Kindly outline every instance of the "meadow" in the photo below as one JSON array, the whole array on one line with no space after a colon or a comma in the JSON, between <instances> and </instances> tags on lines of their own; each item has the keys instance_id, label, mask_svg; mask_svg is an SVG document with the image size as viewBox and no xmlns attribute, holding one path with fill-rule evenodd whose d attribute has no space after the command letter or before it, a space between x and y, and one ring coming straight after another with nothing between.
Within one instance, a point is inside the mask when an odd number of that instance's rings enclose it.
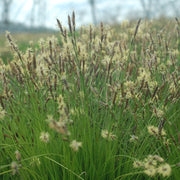
<instances>
[{"instance_id":1,"label":"meadow","mask_svg":"<svg viewBox=\"0 0 180 180\"><path fill-rule=\"evenodd\" d=\"M46 37L52 36L52 33L46 33L40 32L42 33L13 33L12 35L18 47L21 51L21 52L25 53L25 52L28 48L32 47L32 43L33 44L33 48L38 48L38 41L43 38L48 38ZM13 59L13 53L10 49L8 45L7 39L4 33L0 34L0 56L4 63L7 64L8 61ZM56 35L56 33L53 34Z\"/></svg>"},{"instance_id":2,"label":"meadow","mask_svg":"<svg viewBox=\"0 0 180 180\"><path fill-rule=\"evenodd\" d=\"M29 36L36 41L28 43L29 39L24 41L22 46L16 44L13 36L8 31L5 35L11 51L0 59L0 170L0 179L8 180L13 179L41 180L53 179L73 180L77 179L86 180L122 179L126 180L163 179L177 180L180 176L180 44L180 23L178 19L142 20L135 22L123 21L120 25L110 26L102 23L98 26L90 25L76 29L74 12L72 17L68 16L68 29L62 26L58 19L57 23L59 28L59 33L49 37L45 35L37 42L38 37Z\"/></svg>"}]
</instances>

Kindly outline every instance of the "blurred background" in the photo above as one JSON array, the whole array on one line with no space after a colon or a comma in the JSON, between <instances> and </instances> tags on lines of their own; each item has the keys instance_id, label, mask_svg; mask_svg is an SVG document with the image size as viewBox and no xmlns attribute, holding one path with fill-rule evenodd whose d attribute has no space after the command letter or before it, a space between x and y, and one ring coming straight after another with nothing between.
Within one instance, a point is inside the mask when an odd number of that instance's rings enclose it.
<instances>
[{"instance_id":1,"label":"blurred background","mask_svg":"<svg viewBox=\"0 0 180 180\"><path fill-rule=\"evenodd\" d=\"M89 24L90 23L97 24L102 21L105 23L114 24L120 23L124 19L134 20L138 18L145 18L152 19L150 18L169 17L180 17L180 0L115 0L50 0L52 1L46 0L0 0L0 32L4 32L6 30L13 32L15 31L20 32L26 30L26 31L31 30L57 30L56 19L57 18L60 20L63 26L67 26L67 15L72 13L73 9L76 14L76 22L77 26Z\"/></svg>"}]
</instances>

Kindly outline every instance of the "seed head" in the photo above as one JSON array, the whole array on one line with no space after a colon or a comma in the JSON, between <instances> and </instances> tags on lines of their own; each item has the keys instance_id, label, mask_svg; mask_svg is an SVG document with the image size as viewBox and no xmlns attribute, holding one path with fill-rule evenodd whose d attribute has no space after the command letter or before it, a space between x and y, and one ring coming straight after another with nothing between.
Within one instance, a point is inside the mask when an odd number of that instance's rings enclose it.
<instances>
[{"instance_id":1,"label":"seed head","mask_svg":"<svg viewBox=\"0 0 180 180\"><path fill-rule=\"evenodd\" d=\"M152 125L147 127L149 134L154 135L156 135L157 137L158 133L158 128Z\"/></svg>"},{"instance_id":2,"label":"seed head","mask_svg":"<svg viewBox=\"0 0 180 180\"><path fill-rule=\"evenodd\" d=\"M0 119L3 119L6 113L5 109L4 111L1 105L0 106Z\"/></svg>"},{"instance_id":3,"label":"seed head","mask_svg":"<svg viewBox=\"0 0 180 180\"><path fill-rule=\"evenodd\" d=\"M74 150L72 151L78 151L80 146L81 148L82 146L82 142L79 142L75 140L74 140L70 143L70 147Z\"/></svg>"},{"instance_id":4,"label":"seed head","mask_svg":"<svg viewBox=\"0 0 180 180\"><path fill-rule=\"evenodd\" d=\"M14 174L18 173L18 164L14 161L11 163L12 175L16 175Z\"/></svg>"},{"instance_id":5,"label":"seed head","mask_svg":"<svg viewBox=\"0 0 180 180\"><path fill-rule=\"evenodd\" d=\"M155 167L153 166L149 166L147 170L146 168L144 171L145 175L146 173L147 175L152 177L156 175L157 171Z\"/></svg>"},{"instance_id":6,"label":"seed head","mask_svg":"<svg viewBox=\"0 0 180 180\"><path fill-rule=\"evenodd\" d=\"M159 162L164 162L164 159L161 157L157 155L155 155L154 154L153 159L158 161Z\"/></svg>"},{"instance_id":7,"label":"seed head","mask_svg":"<svg viewBox=\"0 0 180 180\"><path fill-rule=\"evenodd\" d=\"M41 132L40 139L42 142L48 143L49 141L49 133L47 132Z\"/></svg>"},{"instance_id":8,"label":"seed head","mask_svg":"<svg viewBox=\"0 0 180 180\"><path fill-rule=\"evenodd\" d=\"M138 140L138 137L134 135L131 135L130 142L133 142Z\"/></svg>"},{"instance_id":9,"label":"seed head","mask_svg":"<svg viewBox=\"0 0 180 180\"><path fill-rule=\"evenodd\" d=\"M170 176L171 172L171 166L170 165L166 163L167 164L164 164L160 165L158 169L158 173L162 175L163 177Z\"/></svg>"},{"instance_id":10,"label":"seed head","mask_svg":"<svg viewBox=\"0 0 180 180\"><path fill-rule=\"evenodd\" d=\"M105 140L107 138L109 133L108 134L108 130L103 130L101 131L101 135Z\"/></svg>"},{"instance_id":11,"label":"seed head","mask_svg":"<svg viewBox=\"0 0 180 180\"><path fill-rule=\"evenodd\" d=\"M19 151L17 149L15 152L16 158L19 162L21 159L21 155Z\"/></svg>"},{"instance_id":12,"label":"seed head","mask_svg":"<svg viewBox=\"0 0 180 180\"><path fill-rule=\"evenodd\" d=\"M134 168L138 168L143 166L143 162L139 161L134 161L133 166Z\"/></svg>"}]
</instances>

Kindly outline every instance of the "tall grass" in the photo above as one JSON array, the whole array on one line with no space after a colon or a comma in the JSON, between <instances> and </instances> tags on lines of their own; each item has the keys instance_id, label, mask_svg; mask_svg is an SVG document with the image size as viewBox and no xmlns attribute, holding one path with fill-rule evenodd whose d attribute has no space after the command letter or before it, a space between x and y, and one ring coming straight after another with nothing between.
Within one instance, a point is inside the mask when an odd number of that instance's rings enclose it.
<instances>
[{"instance_id":1,"label":"tall grass","mask_svg":"<svg viewBox=\"0 0 180 180\"><path fill-rule=\"evenodd\" d=\"M33 46L34 49L39 48L38 43L39 40L47 37L52 36L52 33L14 33L13 36L14 41L16 42L18 47L23 53L29 48ZM2 58L4 62L5 63L7 64L10 59L10 62L13 58L13 51L12 53L9 47L8 49L8 44L6 40L5 34L1 33L3 34L0 34L0 58ZM54 35L57 35L57 33L54 33Z\"/></svg>"},{"instance_id":2,"label":"tall grass","mask_svg":"<svg viewBox=\"0 0 180 180\"><path fill-rule=\"evenodd\" d=\"M101 23L99 28L91 25L76 31L75 24L75 13L68 17L69 31L62 27L60 21L57 20L60 31L61 44L55 36L39 41L39 49L29 48L24 54L20 51L8 32L7 38L14 54L13 60L6 65L1 60L1 84L0 89L1 93L0 100L1 105L0 114L1 118L0 125L0 152L1 156L0 163L0 175L2 179L100 179L178 179L180 175L180 134L179 129L180 107L180 37L178 20L167 20L166 25L158 21L140 21L136 23L124 21L120 26L114 28Z\"/></svg>"}]
</instances>

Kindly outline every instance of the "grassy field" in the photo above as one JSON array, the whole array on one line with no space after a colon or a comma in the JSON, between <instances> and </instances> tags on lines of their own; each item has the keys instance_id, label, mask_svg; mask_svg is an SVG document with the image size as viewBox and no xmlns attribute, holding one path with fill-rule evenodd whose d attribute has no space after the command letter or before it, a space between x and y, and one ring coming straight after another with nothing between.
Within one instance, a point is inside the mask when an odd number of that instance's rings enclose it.
<instances>
[{"instance_id":1,"label":"grassy field","mask_svg":"<svg viewBox=\"0 0 180 180\"><path fill-rule=\"evenodd\" d=\"M178 19L171 19L131 22L125 21L120 25L111 27L102 23L97 28L92 25L75 30L75 16L73 13L72 20L69 16L69 31L65 30L58 21L60 31L58 35L49 37L42 35L43 39L39 40L40 35L27 35L24 41L21 36L16 42L23 45L19 47L8 32L6 36L11 50L11 56L7 55L1 59L0 64L0 156L0 178L5 180L14 179L43 179L57 179L72 180L76 179L87 180L122 179L126 180L163 179L178 180L180 176L180 44L180 25ZM27 43L30 39L36 42ZM0 44L4 46L4 39ZM7 63L8 57L12 58Z\"/></svg>"},{"instance_id":2,"label":"grassy field","mask_svg":"<svg viewBox=\"0 0 180 180\"><path fill-rule=\"evenodd\" d=\"M32 43L33 44L33 48L38 48L38 41L43 38L46 38L53 35L49 33L14 33L16 34L12 34L14 40L17 44L18 48L24 53L27 49L28 48L32 47ZM7 40L7 37L6 39L5 34L0 34L0 59L1 57L6 64L9 58L9 60L12 60L13 58L13 53L9 47ZM56 35L58 34L53 34Z\"/></svg>"}]
</instances>

